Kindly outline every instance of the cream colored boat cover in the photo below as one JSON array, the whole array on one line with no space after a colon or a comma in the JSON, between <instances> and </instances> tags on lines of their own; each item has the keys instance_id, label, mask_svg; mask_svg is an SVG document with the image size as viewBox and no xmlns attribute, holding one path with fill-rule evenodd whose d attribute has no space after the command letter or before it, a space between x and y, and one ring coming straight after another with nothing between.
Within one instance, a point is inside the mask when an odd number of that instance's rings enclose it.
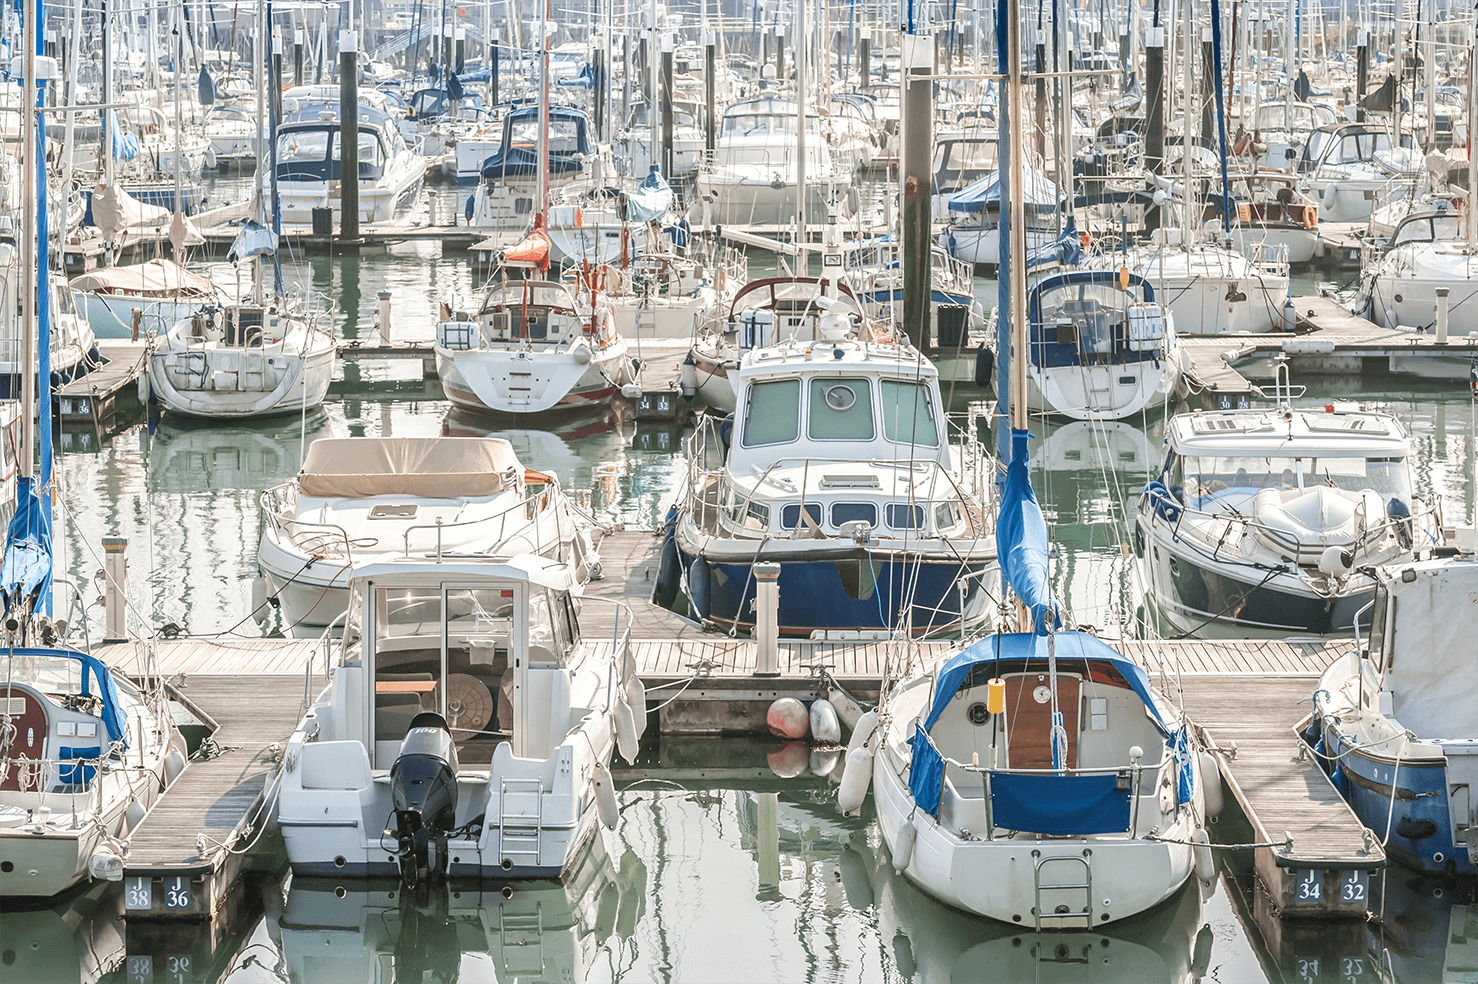
<instances>
[{"instance_id":1,"label":"cream colored boat cover","mask_svg":"<svg viewBox=\"0 0 1478 984\"><path fill-rule=\"evenodd\" d=\"M210 297L216 293L215 285L210 279L191 272L184 267L170 260L153 259L140 264L99 268L71 279L70 284L75 290L87 293L156 297L163 299L178 297Z\"/></svg>"},{"instance_id":2,"label":"cream colored boat cover","mask_svg":"<svg viewBox=\"0 0 1478 984\"><path fill-rule=\"evenodd\" d=\"M401 495L431 498L486 497L502 490L510 468L520 475L524 470L508 440L493 438L425 437L403 438L349 437L319 439L311 444L298 481L300 494L324 498L360 498L382 495Z\"/></svg>"}]
</instances>

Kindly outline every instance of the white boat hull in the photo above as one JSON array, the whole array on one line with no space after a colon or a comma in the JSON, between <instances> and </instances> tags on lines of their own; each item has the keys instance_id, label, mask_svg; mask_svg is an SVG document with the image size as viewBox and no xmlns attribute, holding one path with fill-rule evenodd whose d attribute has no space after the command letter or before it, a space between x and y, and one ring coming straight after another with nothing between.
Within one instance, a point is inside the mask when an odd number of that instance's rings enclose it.
<instances>
[{"instance_id":1,"label":"white boat hull","mask_svg":"<svg viewBox=\"0 0 1478 984\"><path fill-rule=\"evenodd\" d=\"M619 338L603 348L591 349L589 360L582 365L571 351L531 352L517 347L457 351L436 347L437 367L445 393L454 405L473 412L509 414L529 414L580 409L600 404L618 394L620 387L634 378L625 342Z\"/></svg>"},{"instance_id":2,"label":"white boat hull","mask_svg":"<svg viewBox=\"0 0 1478 984\"><path fill-rule=\"evenodd\" d=\"M209 418L244 418L296 412L319 405L326 396L337 351L331 341L314 347L307 355L245 349L151 352L147 368L149 394L169 411L194 417ZM272 385L251 386L251 379L263 375Z\"/></svg>"}]
</instances>

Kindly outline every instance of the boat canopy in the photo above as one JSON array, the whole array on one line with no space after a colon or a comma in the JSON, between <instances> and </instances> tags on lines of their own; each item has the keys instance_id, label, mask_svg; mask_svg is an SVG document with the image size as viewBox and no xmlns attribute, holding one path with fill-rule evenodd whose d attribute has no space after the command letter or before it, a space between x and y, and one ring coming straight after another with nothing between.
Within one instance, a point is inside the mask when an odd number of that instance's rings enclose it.
<instances>
[{"instance_id":1,"label":"boat canopy","mask_svg":"<svg viewBox=\"0 0 1478 984\"><path fill-rule=\"evenodd\" d=\"M1380 649L1379 663L1387 668L1380 688L1391 695L1393 717L1423 740L1468 739L1478 733L1478 666L1463 656L1472 652L1472 641L1478 631L1478 605L1470 603L1478 594L1478 565L1470 556L1392 565L1379 570L1380 585L1394 602L1390 617L1378 612L1376 625L1390 624L1372 644ZM1385 605L1385 598L1378 593L1377 605Z\"/></svg>"},{"instance_id":2,"label":"boat canopy","mask_svg":"<svg viewBox=\"0 0 1478 984\"><path fill-rule=\"evenodd\" d=\"M75 290L88 293L170 297L183 296L214 297L216 293L215 285L210 279L191 272L180 264L164 259L152 259L140 264L100 268L73 278L70 284Z\"/></svg>"},{"instance_id":3,"label":"boat canopy","mask_svg":"<svg viewBox=\"0 0 1478 984\"><path fill-rule=\"evenodd\" d=\"M128 748L128 737L126 725L126 713L121 704L114 678L101 660L94 656L70 649L33 647L13 649L12 656L18 659L62 659L75 661L80 664L80 693L84 696L96 696L100 702L99 713L110 742L121 742L124 749Z\"/></svg>"},{"instance_id":4,"label":"boat canopy","mask_svg":"<svg viewBox=\"0 0 1478 984\"><path fill-rule=\"evenodd\" d=\"M1000 171L996 170L965 187L949 198L949 211L970 213L985 211L993 206L1000 208ZM1058 210L1061 200L1061 195L1056 185L1043 174L1029 168L1023 168L1023 196L1027 212L1049 213Z\"/></svg>"},{"instance_id":5,"label":"boat canopy","mask_svg":"<svg viewBox=\"0 0 1478 984\"><path fill-rule=\"evenodd\" d=\"M499 150L484 160L481 170L483 178L527 177L537 175L541 167L538 152L539 109L536 105L515 110L506 116ZM583 159L595 151L590 138L590 119L583 111L565 107L550 107L548 135L549 173L555 175L580 172L584 168Z\"/></svg>"},{"instance_id":6,"label":"boat canopy","mask_svg":"<svg viewBox=\"0 0 1478 984\"><path fill-rule=\"evenodd\" d=\"M298 480L300 494L324 498L360 498L384 495L414 496L439 499L491 495L503 490L510 469L520 475L524 469L508 441L496 438L423 437L402 438L371 437L323 438L311 444Z\"/></svg>"}]
</instances>

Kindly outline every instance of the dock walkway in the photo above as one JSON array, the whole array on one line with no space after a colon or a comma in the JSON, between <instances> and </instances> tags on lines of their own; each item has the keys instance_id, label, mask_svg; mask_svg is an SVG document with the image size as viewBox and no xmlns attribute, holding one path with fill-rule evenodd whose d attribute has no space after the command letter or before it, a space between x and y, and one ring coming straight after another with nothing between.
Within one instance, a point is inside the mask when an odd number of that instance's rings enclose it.
<instances>
[{"instance_id":1,"label":"dock walkway","mask_svg":"<svg viewBox=\"0 0 1478 984\"><path fill-rule=\"evenodd\" d=\"M264 784L275 765L273 745L285 739L302 715L303 676L265 673L247 678L231 674L191 676L177 698L215 728L210 738L220 753L202 761L192 761L131 834L124 870L125 908L130 916L209 920L220 911L242 865L246 846L264 821Z\"/></svg>"}]
</instances>

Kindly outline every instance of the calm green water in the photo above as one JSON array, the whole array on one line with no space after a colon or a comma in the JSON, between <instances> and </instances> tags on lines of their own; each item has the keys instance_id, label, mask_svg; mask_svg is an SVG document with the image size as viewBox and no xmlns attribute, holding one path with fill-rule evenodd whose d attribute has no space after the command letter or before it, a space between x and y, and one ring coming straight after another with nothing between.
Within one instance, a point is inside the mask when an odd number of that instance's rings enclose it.
<instances>
[{"instance_id":1,"label":"calm green water","mask_svg":"<svg viewBox=\"0 0 1478 984\"><path fill-rule=\"evenodd\" d=\"M1464 949L1466 911L1452 885L1408 883L1395 871L1388 874L1378 923L1314 930L1268 951L1250 923L1248 873L1234 867L1204 903L1194 892L1108 934L1025 935L942 908L890 874L871 819L842 819L823 780L693 784L679 770L621 793L622 823L587 857L577 886L519 886L509 903L491 890L404 909L388 893L257 880L244 911L211 944L196 930L152 936L120 929L115 895L94 890L64 913L0 914L0 984L37 980L185 981L1094 981L1439 981L1478 964ZM346 362L338 369L326 406L302 418L223 426L130 418L106 441L84 430L61 434L57 464L60 567L79 589L96 639L102 615L96 583L103 536L128 537L135 631L173 624L192 634L262 632L247 617L260 525L257 495L296 473L305 441L328 435L498 434L509 438L530 466L553 471L603 517L654 527L680 475L679 430L641 426L620 406L544 429L503 430L452 414L436 383L422 380L419 362ZM1034 479L1059 554L1053 571L1059 595L1083 624L1130 627L1143 594L1124 550L1126 511L1159 457L1163 422L1153 417L1109 428L1039 422ZM465 261L419 245L347 259L310 257L289 265L288 278L338 300L337 331L348 338L373 335L378 290L392 291L394 338L429 338L438 299L453 291L471 297L472 277ZM1364 399L1400 416L1414 434L1417 491L1441 496L1449 519L1473 507L1471 402L1463 395L1402 378L1310 379L1309 401ZM653 768L750 762L764 768L767 743L726 741L652 748ZM1233 817L1217 829L1222 841L1247 840ZM955 390L953 410L985 395Z\"/></svg>"}]
</instances>

